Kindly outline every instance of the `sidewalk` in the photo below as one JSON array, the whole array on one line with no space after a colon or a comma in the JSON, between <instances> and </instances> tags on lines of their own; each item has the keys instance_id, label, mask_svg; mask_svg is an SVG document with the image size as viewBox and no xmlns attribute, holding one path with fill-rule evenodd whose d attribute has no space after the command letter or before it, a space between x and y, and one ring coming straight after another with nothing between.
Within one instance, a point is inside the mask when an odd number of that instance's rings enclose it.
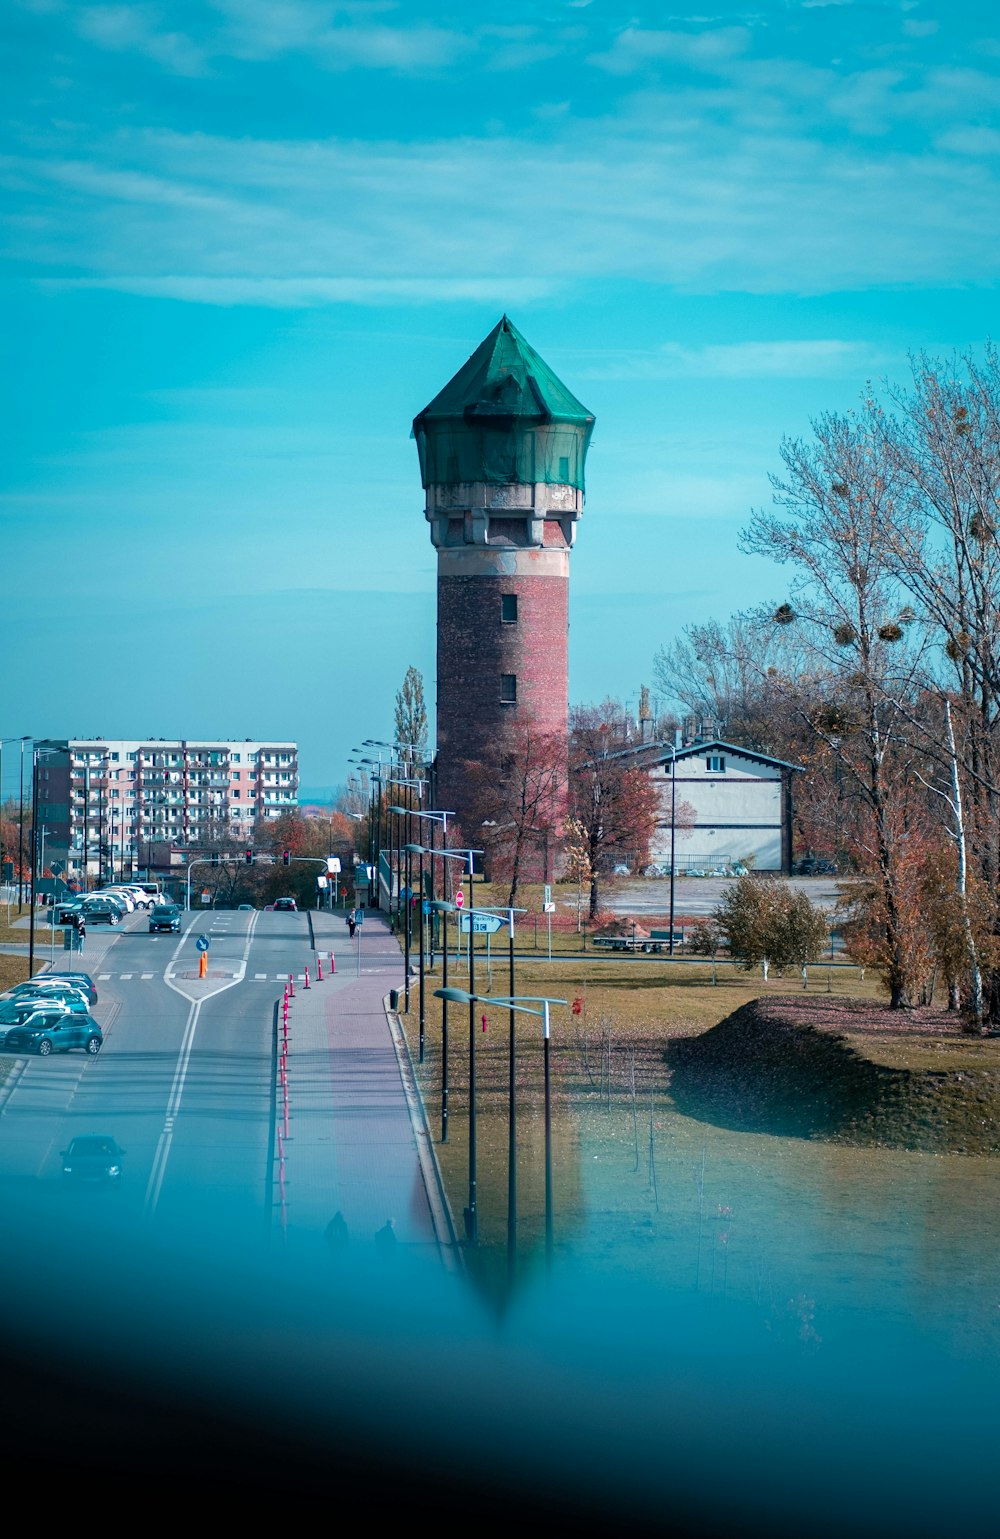
<instances>
[{"instance_id":1,"label":"sidewalk","mask_svg":"<svg viewBox=\"0 0 1000 1539\"><path fill-rule=\"evenodd\" d=\"M288 1139L284 1137L284 1088L281 1076L282 1008L278 1003L278 1069L273 1218L275 1229L289 1239L318 1241L335 1213L341 1211L348 1227L350 1253L362 1257L373 1250L375 1232L391 1217L399 1246L408 1256L423 1255L434 1264L457 1265L457 1251L449 1213L439 1185L436 1162L402 1033L385 1002L390 989L404 986L401 947L380 915L370 909L353 943L341 913L314 912L310 916L316 949L304 955L289 1005L287 1057ZM308 962L310 987L305 990L303 972ZM323 981L317 977L317 959L322 960ZM330 951L335 956L335 973L330 973Z\"/></svg>"}]
</instances>

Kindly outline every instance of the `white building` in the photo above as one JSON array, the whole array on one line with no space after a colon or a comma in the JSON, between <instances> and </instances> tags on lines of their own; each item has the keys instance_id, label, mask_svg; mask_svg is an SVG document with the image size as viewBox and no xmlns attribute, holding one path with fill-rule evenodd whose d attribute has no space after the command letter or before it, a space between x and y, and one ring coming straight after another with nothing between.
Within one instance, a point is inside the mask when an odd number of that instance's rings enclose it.
<instances>
[{"instance_id":1,"label":"white building","mask_svg":"<svg viewBox=\"0 0 1000 1539\"><path fill-rule=\"evenodd\" d=\"M93 739L50 740L39 744L39 823L47 828L50 848L66 851L70 869L110 860L111 870L147 864L146 851L154 844L196 845L227 833L248 838L257 822L279 816L298 807L298 746L292 742L166 740L113 740Z\"/></svg>"},{"instance_id":2,"label":"white building","mask_svg":"<svg viewBox=\"0 0 1000 1539\"><path fill-rule=\"evenodd\" d=\"M677 871L720 871L751 858L754 870L790 873L792 854L792 811L791 780L798 767L767 755L714 739L671 749L667 747L646 763L660 799L660 824L651 849L651 860L669 869L672 857ZM678 809L685 802L694 814L693 827L680 829L671 817L671 803Z\"/></svg>"}]
</instances>

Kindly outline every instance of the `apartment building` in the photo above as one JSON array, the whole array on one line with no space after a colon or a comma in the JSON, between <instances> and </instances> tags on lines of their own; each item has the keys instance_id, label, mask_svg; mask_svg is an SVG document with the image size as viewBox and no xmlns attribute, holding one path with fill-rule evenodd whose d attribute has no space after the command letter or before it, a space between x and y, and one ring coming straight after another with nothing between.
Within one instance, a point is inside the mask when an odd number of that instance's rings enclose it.
<instances>
[{"instance_id":1,"label":"apartment building","mask_svg":"<svg viewBox=\"0 0 1000 1539\"><path fill-rule=\"evenodd\" d=\"M250 840L256 823L277 817L298 807L298 746L293 742L87 739L39 742L38 818L53 856L60 851L70 871L91 868L102 860L116 870L148 864L148 849L155 844L197 846L230 834Z\"/></svg>"}]
</instances>

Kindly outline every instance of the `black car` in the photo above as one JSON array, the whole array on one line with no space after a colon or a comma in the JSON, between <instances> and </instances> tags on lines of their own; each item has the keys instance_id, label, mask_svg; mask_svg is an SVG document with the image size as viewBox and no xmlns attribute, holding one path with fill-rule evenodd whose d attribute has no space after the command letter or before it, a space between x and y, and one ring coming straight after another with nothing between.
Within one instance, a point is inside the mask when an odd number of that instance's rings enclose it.
<instances>
[{"instance_id":1,"label":"black car","mask_svg":"<svg viewBox=\"0 0 1000 1539\"><path fill-rule=\"evenodd\" d=\"M148 925L150 933L165 931L172 933L179 932L181 921L181 910L175 904L155 905L150 911Z\"/></svg>"},{"instance_id":2,"label":"black car","mask_svg":"<svg viewBox=\"0 0 1000 1539\"><path fill-rule=\"evenodd\" d=\"M119 1187L122 1176L122 1158L126 1152L111 1136L90 1134L74 1136L67 1148L61 1152L63 1176L66 1182L92 1182Z\"/></svg>"},{"instance_id":3,"label":"black car","mask_svg":"<svg viewBox=\"0 0 1000 1539\"><path fill-rule=\"evenodd\" d=\"M30 1023L12 1026L7 1032L4 1047L6 1052L35 1052L44 1057L57 1052L67 1052L74 1048L82 1048L89 1055L97 1055L103 1044L103 1036L100 1026L92 1016L70 1012L45 1011L31 1017Z\"/></svg>"},{"instance_id":4,"label":"black car","mask_svg":"<svg viewBox=\"0 0 1000 1539\"><path fill-rule=\"evenodd\" d=\"M274 900L273 911L292 912L297 912L297 905L296 900L292 897L280 897Z\"/></svg>"}]
</instances>

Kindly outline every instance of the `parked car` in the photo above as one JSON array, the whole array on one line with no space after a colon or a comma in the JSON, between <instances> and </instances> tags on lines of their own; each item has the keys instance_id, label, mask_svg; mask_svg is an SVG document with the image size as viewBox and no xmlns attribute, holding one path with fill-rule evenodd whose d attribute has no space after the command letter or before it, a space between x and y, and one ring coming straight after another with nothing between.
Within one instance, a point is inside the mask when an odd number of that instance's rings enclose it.
<instances>
[{"instance_id":1,"label":"parked car","mask_svg":"<svg viewBox=\"0 0 1000 1539\"><path fill-rule=\"evenodd\" d=\"M112 899L103 897L91 897L81 908L79 912L87 924L107 923L112 926L118 924L124 916L124 908Z\"/></svg>"},{"instance_id":2,"label":"parked car","mask_svg":"<svg viewBox=\"0 0 1000 1539\"><path fill-rule=\"evenodd\" d=\"M15 986L4 997L13 1000L64 1001L69 1007L78 1007L89 1012L91 1002L83 986L74 984L68 980L52 980L48 982L40 977Z\"/></svg>"},{"instance_id":3,"label":"parked car","mask_svg":"<svg viewBox=\"0 0 1000 1539\"><path fill-rule=\"evenodd\" d=\"M297 904L294 897L282 897L276 898L273 905L274 911L291 912L297 912Z\"/></svg>"},{"instance_id":4,"label":"parked car","mask_svg":"<svg viewBox=\"0 0 1000 1539\"><path fill-rule=\"evenodd\" d=\"M33 1027L39 1024L45 1024L56 1014L68 1015L75 1012L64 1002L52 1000L22 999L20 1000L0 1000L0 1047L5 1047L7 1034L16 1027Z\"/></svg>"},{"instance_id":5,"label":"parked car","mask_svg":"<svg viewBox=\"0 0 1000 1539\"><path fill-rule=\"evenodd\" d=\"M90 1056L98 1053L103 1043L103 1035L100 1026L92 1016L48 1009L29 1022L14 1026L8 1030L4 1046L6 1051L35 1052L44 1057L57 1052L67 1052L76 1047L83 1048Z\"/></svg>"},{"instance_id":6,"label":"parked car","mask_svg":"<svg viewBox=\"0 0 1000 1539\"><path fill-rule=\"evenodd\" d=\"M98 888L98 896L113 897L121 903L127 912L133 912L138 906L137 899L133 893L116 885Z\"/></svg>"},{"instance_id":7,"label":"parked car","mask_svg":"<svg viewBox=\"0 0 1000 1539\"><path fill-rule=\"evenodd\" d=\"M112 1136L88 1134L75 1136L65 1150L61 1151L63 1177L66 1182L93 1182L116 1187L120 1185L123 1171L122 1158L126 1152Z\"/></svg>"},{"instance_id":8,"label":"parked car","mask_svg":"<svg viewBox=\"0 0 1000 1539\"><path fill-rule=\"evenodd\" d=\"M87 996L91 1005L98 1003L98 992L92 978L88 973L77 970L67 970L63 971L49 971L43 974L36 975L36 979L31 981L44 981L49 982L57 979L68 980L83 990Z\"/></svg>"},{"instance_id":9,"label":"parked car","mask_svg":"<svg viewBox=\"0 0 1000 1539\"><path fill-rule=\"evenodd\" d=\"M79 895L71 898L59 899L54 903L51 912L51 924L56 927L73 920L78 913L83 901L83 897Z\"/></svg>"},{"instance_id":10,"label":"parked car","mask_svg":"<svg viewBox=\"0 0 1000 1539\"><path fill-rule=\"evenodd\" d=\"M648 878L662 878L669 877L670 871L669 866L655 864L650 864L643 868L642 875Z\"/></svg>"},{"instance_id":11,"label":"parked car","mask_svg":"<svg viewBox=\"0 0 1000 1539\"><path fill-rule=\"evenodd\" d=\"M181 921L181 911L176 905L168 904L154 906L150 911L148 924L150 933L156 933L164 931L171 933L179 933Z\"/></svg>"},{"instance_id":12,"label":"parked car","mask_svg":"<svg viewBox=\"0 0 1000 1539\"><path fill-rule=\"evenodd\" d=\"M120 884L133 897L138 908L151 909L157 900L139 885L132 883Z\"/></svg>"},{"instance_id":13,"label":"parked car","mask_svg":"<svg viewBox=\"0 0 1000 1539\"><path fill-rule=\"evenodd\" d=\"M631 876L631 869L626 863L618 863L613 868L613 875L620 876Z\"/></svg>"}]
</instances>

